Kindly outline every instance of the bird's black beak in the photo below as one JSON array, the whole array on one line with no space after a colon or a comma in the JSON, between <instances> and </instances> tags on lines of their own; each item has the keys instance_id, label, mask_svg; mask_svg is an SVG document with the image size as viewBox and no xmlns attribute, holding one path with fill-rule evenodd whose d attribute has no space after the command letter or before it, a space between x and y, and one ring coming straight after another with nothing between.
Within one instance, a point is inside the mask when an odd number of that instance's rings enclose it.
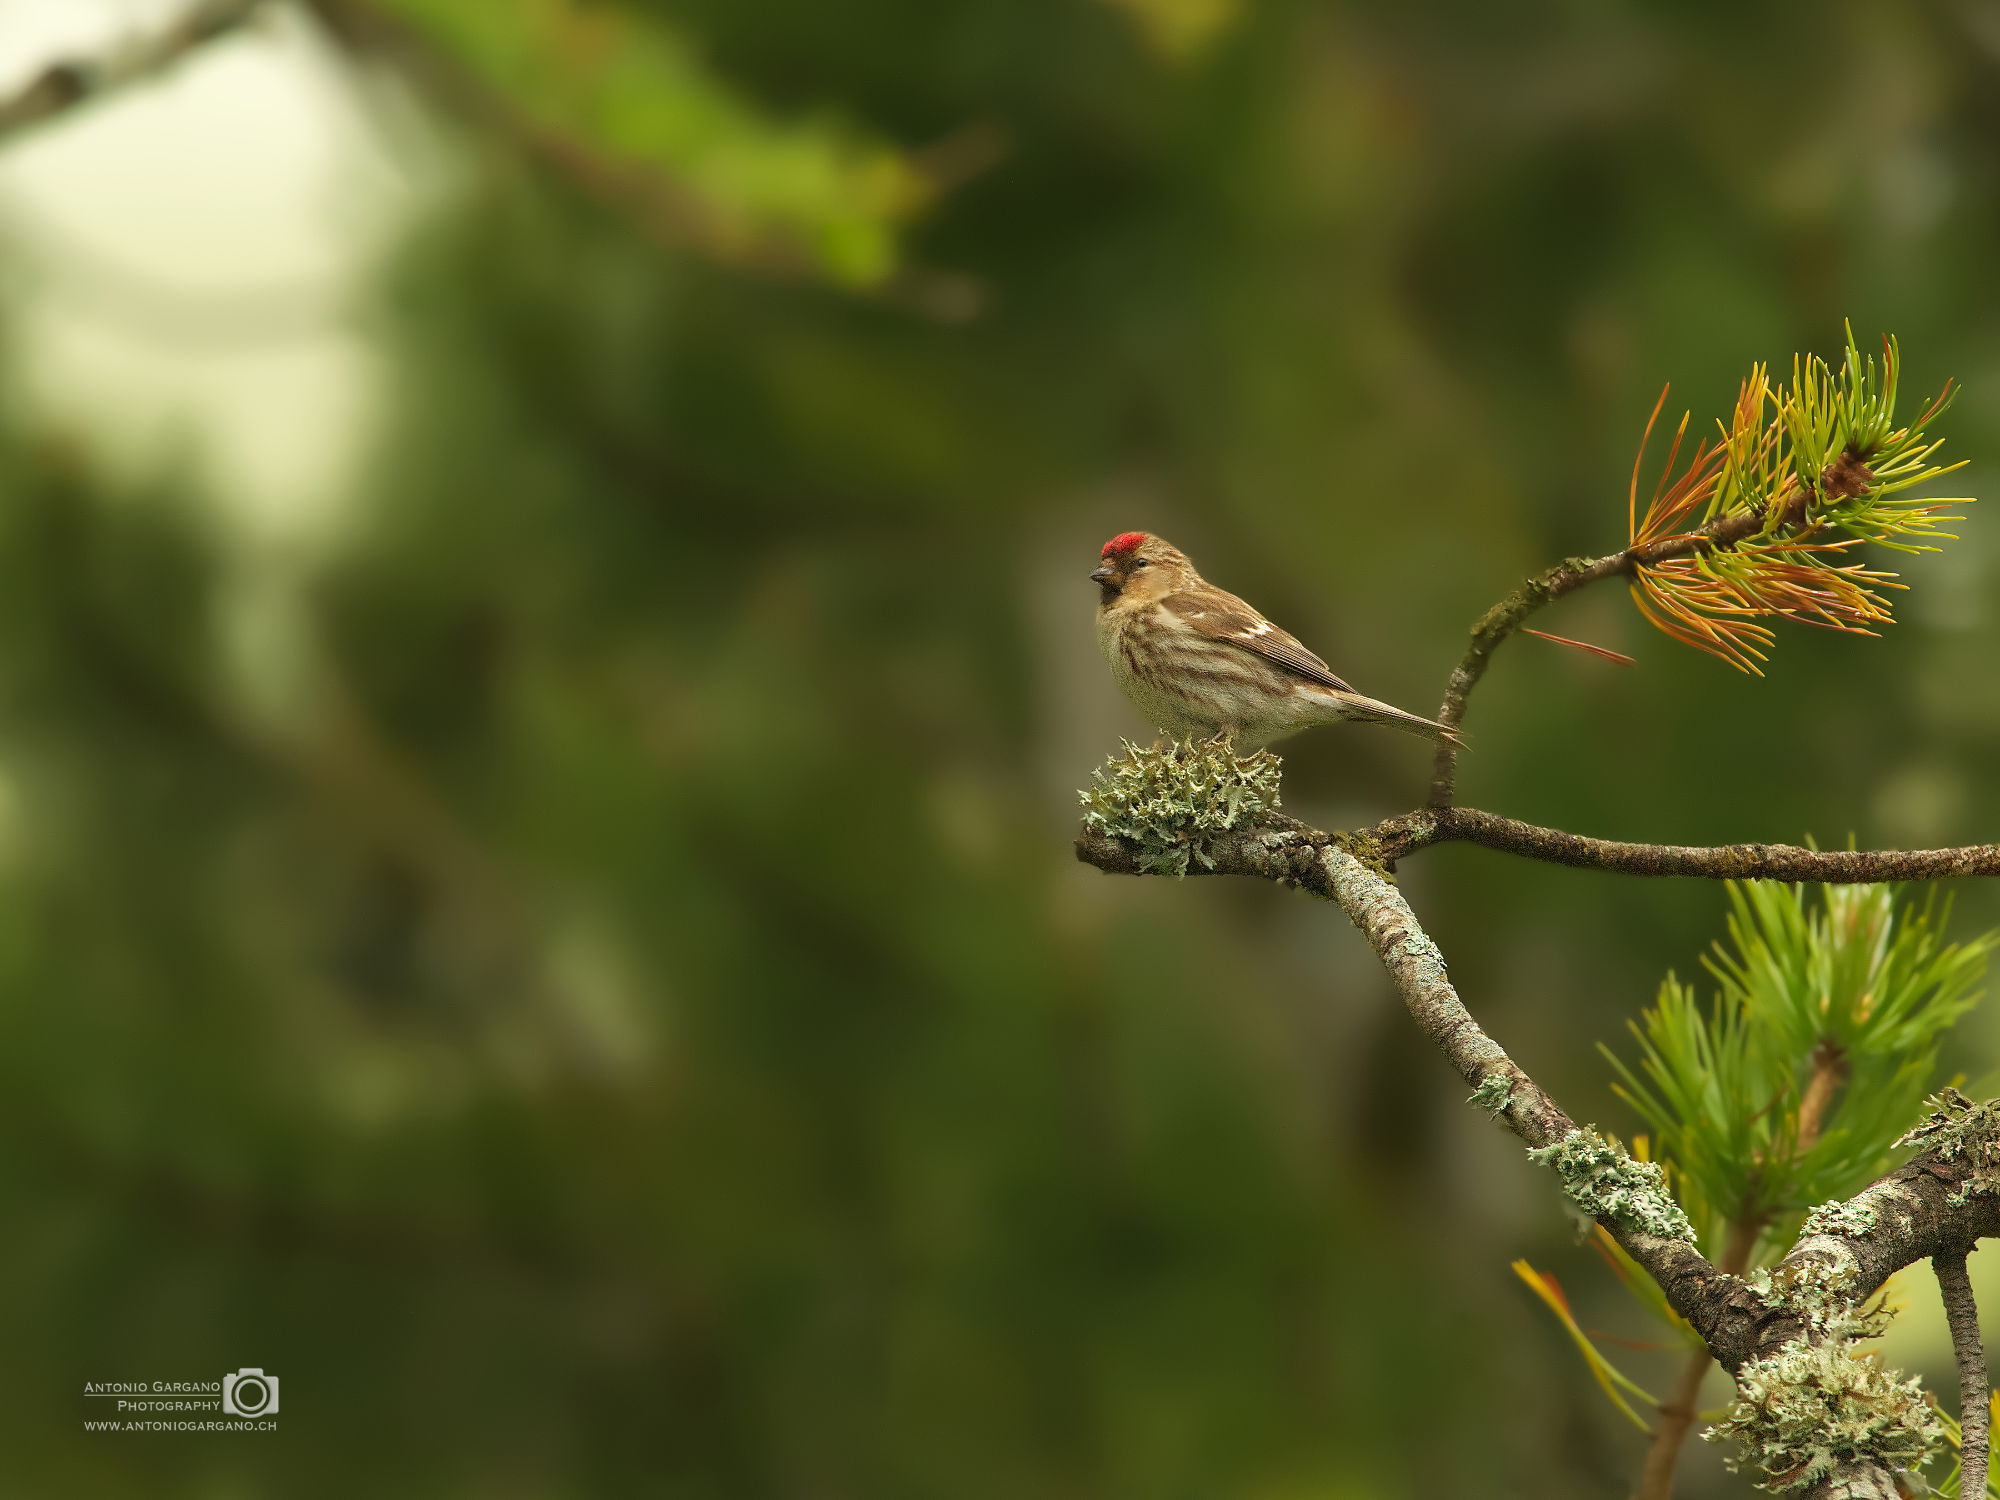
<instances>
[{"instance_id":1,"label":"bird's black beak","mask_svg":"<svg viewBox=\"0 0 2000 1500\"><path fill-rule=\"evenodd\" d=\"M1092 581L1101 585L1107 585L1111 583L1114 577L1113 570L1108 566L1100 566L1089 575Z\"/></svg>"}]
</instances>

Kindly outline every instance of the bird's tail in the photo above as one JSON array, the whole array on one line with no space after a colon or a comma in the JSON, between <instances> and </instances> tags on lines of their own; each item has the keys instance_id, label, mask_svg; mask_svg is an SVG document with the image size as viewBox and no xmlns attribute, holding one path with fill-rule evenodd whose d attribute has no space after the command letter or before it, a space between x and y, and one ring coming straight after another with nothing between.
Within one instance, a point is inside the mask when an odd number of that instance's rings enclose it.
<instances>
[{"instance_id":1,"label":"bird's tail","mask_svg":"<svg viewBox=\"0 0 2000 1500\"><path fill-rule=\"evenodd\" d=\"M1457 732L1440 723L1400 709L1384 702L1356 694L1343 694L1342 699L1343 717L1359 722L1378 723L1433 740L1442 739L1462 748L1465 742Z\"/></svg>"}]
</instances>

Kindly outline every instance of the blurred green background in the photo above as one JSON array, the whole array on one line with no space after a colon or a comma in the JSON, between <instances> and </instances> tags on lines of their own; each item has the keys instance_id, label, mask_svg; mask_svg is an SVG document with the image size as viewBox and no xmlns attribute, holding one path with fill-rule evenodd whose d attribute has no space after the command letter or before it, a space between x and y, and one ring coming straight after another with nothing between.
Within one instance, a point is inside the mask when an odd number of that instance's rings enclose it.
<instances>
[{"instance_id":1,"label":"blurred green background","mask_svg":"<svg viewBox=\"0 0 2000 1500\"><path fill-rule=\"evenodd\" d=\"M1507 1264L1520 1255L1564 1278L1586 1326L1649 1336L1569 1230L1552 1185L1472 1109L1335 912L1258 884L1108 879L1072 861L1076 787L1137 723L1095 655L1087 574L1111 532L1156 529L1295 630L1367 693L1428 710L1475 616L1531 568L1621 545L1631 453L1661 383L1705 426L1752 362L1898 333L1911 397L1958 377L1944 493L1979 494L2000 455L2000 13L1982 3L1367 5L1277 0L388 0L270 11L154 80L0 141L0 1473L15 1496L1228 1500L1625 1493L1641 1449ZM1881 641L1787 629L1761 682L1649 634L1615 587L1569 600L1539 623L1635 654L1627 669L1528 639L1507 647L1472 712L1467 802L1583 832L1674 841L1979 842L2000 826L1995 523L1976 506L1955 549L1908 563L1900 624ZM1721 930L1720 889L1570 872L1446 847L1406 864L1404 882L1477 1014L1577 1117L1633 1130L1595 1051ZM86 1434L84 1380L212 1378L250 1364L284 1381L273 1434ZM1369 822L1421 800L1428 760L1417 741L1356 729L1289 744L1287 807L1329 827ZM0 86L172 14L172 4L22 2L0 27ZM2000 1010L1965 1022L1946 1062L1977 1078L1993 1062ZM1895 1358L1942 1373L1928 1282ZM1746 1493L1696 1444L1683 1494ZM2000 921L1994 894L1965 888L1960 931ZM1627 1366L1662 1388L1678 1359L1634 1354Z\"/></svg>"}]
</instances>

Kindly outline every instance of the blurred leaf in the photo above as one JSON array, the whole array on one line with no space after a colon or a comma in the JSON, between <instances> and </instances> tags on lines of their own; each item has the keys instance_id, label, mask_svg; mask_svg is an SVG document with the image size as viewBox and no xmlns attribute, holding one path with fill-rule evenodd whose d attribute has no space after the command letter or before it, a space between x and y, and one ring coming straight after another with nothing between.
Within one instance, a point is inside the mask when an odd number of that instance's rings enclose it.
<instances>
[{"instance_id":1,"label":"blurred leaf","mask_svg":"<svg viewBox=\"0 0 2000 1500\"><path fill-rule=\"evenodd\" d=\"M1171 61L1183 61L1200 55L1230 28L1242 9L1242 0L1103 0L1128 14L1155 50Z\"/></svg>"},{"instance_id":2,"label":"blurred leaf","mask_svg":"<svg viewBox=\"0 0 2000 1500\"><path fill-rule=\"evenodd\" d=\"M787 121L772 116L715 73L681 35L645 14L583 0L528 0L510 7L479 0L380 0L505 100L549 146L592 179L652 177L649 217L675 216L687 238L725 260L796 257L843 284L863 288L883 283L897 267L897 230L930 196L926 180L900 151L828 116Z\"/></svg>"}]
</instances>

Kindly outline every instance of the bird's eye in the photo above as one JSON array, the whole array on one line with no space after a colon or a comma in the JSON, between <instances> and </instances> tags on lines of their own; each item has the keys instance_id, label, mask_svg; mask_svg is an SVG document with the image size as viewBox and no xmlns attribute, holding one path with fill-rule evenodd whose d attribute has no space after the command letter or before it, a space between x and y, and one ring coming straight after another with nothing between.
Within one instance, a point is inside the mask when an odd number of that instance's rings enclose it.
<instances>
[{"instance_id":1,"label":"bird's eye","mask_svg":"<svg viewBox=\"0 0 2000 1500\"><path fill-rule=\"evenodd\" d=\"M1130 564L1131 568L1137 569L1146 567L1150 565L1150 560L1143 558L1135 558Z\"/></svg>"}]
</instances>

